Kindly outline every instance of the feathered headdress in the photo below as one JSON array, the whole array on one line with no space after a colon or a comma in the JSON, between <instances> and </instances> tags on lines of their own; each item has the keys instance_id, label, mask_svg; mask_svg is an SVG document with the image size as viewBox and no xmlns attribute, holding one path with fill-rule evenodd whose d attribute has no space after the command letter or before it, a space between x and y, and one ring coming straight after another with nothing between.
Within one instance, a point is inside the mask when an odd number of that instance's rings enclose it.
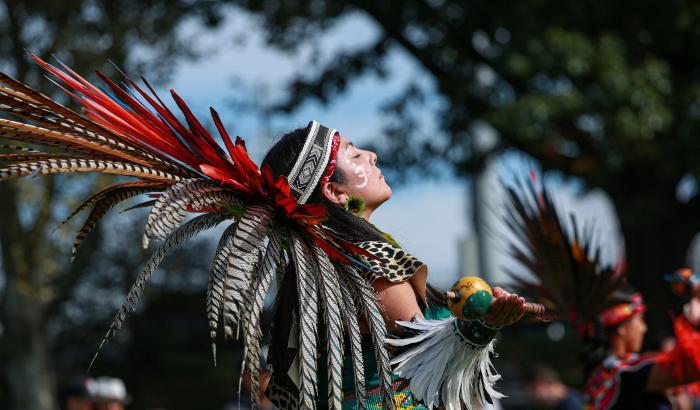
<instances>
[{"instance_id":1,"label":"feathered headdress","mask_svg":"<svg viewBox=\"0 0 700 410\"><path fill-rule=\"evenodd\" d=\"M623 264L612 265L601 263L601 250L593 242L593 224L580 229L576 216L570 214L571 232L567 228L563 218L543 183L541 189L536 187L534 174L528 182L518 181L515 186L506 186L505 222L515 240L509 244L509 253L526 272L533 276L534 280L523 276L513 269L507 271L514 281L518 293L534 296L554 316L570 320L584 339L591 336L596 325L614 325L608 318L614 317L617 324L621 318L620 313L626 318L632 316L625 310L614 310L617 306L610 306L612 293L624 283Z\"/></svg>"},{"instance_id":2,"label":"feathered headdress","mask_svg":"<svg viewBox=\"0 0 700 410\"><path fill-rule=\"evenodd\" d=\"M299 348L299 401L304 408L315 409L318 392L317 367L319 340L327 339L329 408L341 409L342 393L343 332L348 332L357 392L365 391L358 314L364 317L370 328L381 378L385 408L393 408L388 354L383 344L385 328L374 293L358 268L357 257L372 260L371 254L342 239L321 223L326 217L325 206L305 203L310 186L317 184L331 163L336 133L313 124L299 166L287 177L274 178L269 167L259 168L249 157L242 139L231 140L215 110L210 113L226 149L222 149L174 90L170 93L185 119L183 124L144 80L149 93L125 76L126 88L121 88L98 72L110 91L102 91L64 65L59 69L30 54L37 63L56 77L83 107L84 115L78 114L6 75L0 73L0 109L26 121L0 120L0 139L15 143L0 146L5 152L0 154L0 181L17 177L61 173L100 172L135 178L97 192L68 216L69 220L82 210L92 209L73 245L73 256L82 241L109 209L121 202L140 195L149 194L152 199L138 206L151 207L144 234L144 246L153 239L162 241L138 275L99 348L123 325L128 311L135 308L149 278L169 251L200 233L221 224L228 225L221 236L213 262L207 290L207 314L216 361L215 339L221 327L228 338L242 330L244 341L244 362L251 375L252 392L258 391L261 342L260 314L274 274L282 275L288 262L295 265L299 305L297 333ZM326 337L318 334L319 319L325 323ZM198 215L186 221L187 214Z\"/></svg>"}]
</instances>

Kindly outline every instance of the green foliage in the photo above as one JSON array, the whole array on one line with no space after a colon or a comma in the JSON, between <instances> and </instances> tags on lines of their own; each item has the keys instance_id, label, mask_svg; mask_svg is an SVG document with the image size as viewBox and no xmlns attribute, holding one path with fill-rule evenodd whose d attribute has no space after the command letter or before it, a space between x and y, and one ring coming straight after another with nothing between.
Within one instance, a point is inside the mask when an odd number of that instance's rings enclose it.
<instances>
[{"instance_id":1,"label":"green foliage","mask_svg":"<svg viewBox=\"0 0 700 410\"><path fill-rule=\"evenodd\" d=\"M689 2L637 1L559 1L529 0L513 2L479 0L466 2L445 0L314 2L248 0L236 3L263 17L271 46L290 49L313 43L347 15L363 15L377 25L379 34L369 45L323 59L327 63L319 67L316 59L313 73L303 72L290 86L290 95L279 106L288 112L310 100L325 102L339 98L353 81L368 74L390 74L389 55L398 50L418 62L435 87L419 87L413 81L385 107L386 139L376 146L383 160L405 172L412 167L423 169L437 161L447 162L458 174L469 175L481 168L489 156L514 147L538 159L546 169L556 169L583 179L587 186L603 188L614 200L626 239L630 276L655 304L670 303L670 292L663 292L662 274L685 264L686 250L700 226L700 197L678 200L675 188L682 178L700 178L700 137L700 57L696 45L700 40L700 6ZM428 95L443 101L435 115L440 129L437 135L423 136L415 113L424 110ZM476 147L474 136L484 122L499 134L499 144L487 150Z\"/></svg>"},{"instance_id":2,"label":"green foliage","mask_svg":"<svg viewBox=\"0 0 700 410\"><path fill-rule=\"evenodd\" d=\"M373 20L382 32L369 46L328 59L327 65L317 68L315 77L304 71L290 86L290 96L279 106L287 111L300 106L310 98L325 102L343 92L353 80L369 73L386 73L388 50L401 49L415 58L438 83L434 91L447 102L438 114L447 144L405 144L420 139L405 110L392 110L406 126L398 130L390 117L387 154L397 148L402 155L434 154L438 158L447 157L459 172L470 172L490 153L475 153L472 147L474 121L485 120L499 132L503 143L499 148L514 146L537 157L549 167L556 167L597 184L628 162L648 162L671 158L677 163L674 178L696 168L681 144L667 144L671 140L696 145L694 136L698 130L698 56L691 47L700 37L694 28L700 19L699 8L682 4L668 5L658 1L632 2L548 2L533 0L506 5L501 2L409 1L400 3L356 1L330 2L242 1L238 3L264 17L269 43L292 51L301 44L311 44L345 16L360 13ZM415 90L412 82L398 98L402 104L421 103L427 90ZM573 157L585 157L589 165L582 167ZM418 145L417 153L405 148Z\"/></svg>"}]
</instances>

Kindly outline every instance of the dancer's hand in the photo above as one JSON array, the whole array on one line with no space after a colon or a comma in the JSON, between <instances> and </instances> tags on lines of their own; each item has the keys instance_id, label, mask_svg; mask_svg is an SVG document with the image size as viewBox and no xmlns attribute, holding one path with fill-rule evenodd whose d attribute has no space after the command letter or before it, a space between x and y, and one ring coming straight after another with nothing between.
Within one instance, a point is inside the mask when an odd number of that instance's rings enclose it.
<instances>
[{"instance_id":1,"label":"dancer's hand","mask_svg":"<svg viewBox=\"0 0 700 410\"><path fill-rule=\"evenodd\" d=\"M515 294L511 294L499 287L494 287L492 291L493 296L493 300L486 314L483 318L485 322L493 326L500 327L508 326L520 320L524 314L525 308L525 300Z\"/></svg>"}]
</instances>

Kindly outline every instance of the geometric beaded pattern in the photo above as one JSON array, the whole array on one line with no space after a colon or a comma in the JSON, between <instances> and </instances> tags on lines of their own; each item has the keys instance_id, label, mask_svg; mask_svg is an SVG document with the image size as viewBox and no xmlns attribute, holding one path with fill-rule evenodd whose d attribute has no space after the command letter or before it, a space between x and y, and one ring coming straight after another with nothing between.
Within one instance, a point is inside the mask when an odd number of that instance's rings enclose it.
<instances>
[{"instance_id":1,"label":"geometric beaded pattern","mask_svg":"<svg viewBox=\"0 0 700 410\"><path fill-rule=\"evenodd\" d=\"M308 128L310 129L308 133L303 147L290 173L287 178L292 192L297 198L298 204L304 204L308 199L316 187L322 177L330 159L333 137L336 133L336 129L331 129L322 125L315 121L311 121Z\"/></svg>"}]
</instances>

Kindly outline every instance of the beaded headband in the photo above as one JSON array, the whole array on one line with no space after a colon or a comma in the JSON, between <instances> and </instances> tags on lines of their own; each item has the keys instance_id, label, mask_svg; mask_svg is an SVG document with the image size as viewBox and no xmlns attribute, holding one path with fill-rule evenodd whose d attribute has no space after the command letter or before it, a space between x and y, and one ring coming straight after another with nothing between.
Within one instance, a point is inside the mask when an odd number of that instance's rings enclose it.
<instances>
[{"instance_id":1,"label":"beaded headband","mask_svg":"<svg viewBox=\"0 0 700 410\"><path fill-rule=\"evenodd\" d=\"M302 149L291 171L287 177L292 192L300 205L306 203L316 187L322 179L326 181L330 178L335 168L335 159L339 145L340 137L336 130L326 127L315 121L311 121L308 127L309 131Z\"/></svg>"},{"instance_id":2,"label":"beaded headband","mask_svg":"<svg viewBox=\"0 0 700 410\"><path fill-rule=\"evenodd\" d=\"M634 314L646 311L647 307L644 303L641 293L636 293L631 297L631 302L619 304L604 310L599 317L599 319L604 326L607 327L615 326L632 317Z\"/></svg>"}]
</instances>

